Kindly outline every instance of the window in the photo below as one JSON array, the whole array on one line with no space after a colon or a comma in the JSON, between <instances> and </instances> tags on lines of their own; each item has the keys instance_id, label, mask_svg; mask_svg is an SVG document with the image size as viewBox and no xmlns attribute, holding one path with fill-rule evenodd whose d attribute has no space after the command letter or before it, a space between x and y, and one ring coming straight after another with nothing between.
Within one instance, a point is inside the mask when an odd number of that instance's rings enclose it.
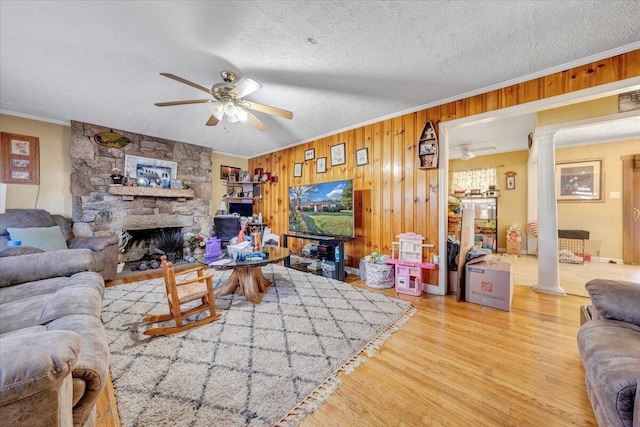
<instances>
[{"instance_id":1,"label":"window","mask_svg":"<svg viewBox=\"0 0 640 427\"><path fill-rule=\"evenodd\" d=\"M484 191L488 189L490 185L495 185L496 181L496 168L482 168L480 169L476 169L457 171L453 171L453 184L465 190L473 188L479 188Z\"/></svg>"}]
</instances>

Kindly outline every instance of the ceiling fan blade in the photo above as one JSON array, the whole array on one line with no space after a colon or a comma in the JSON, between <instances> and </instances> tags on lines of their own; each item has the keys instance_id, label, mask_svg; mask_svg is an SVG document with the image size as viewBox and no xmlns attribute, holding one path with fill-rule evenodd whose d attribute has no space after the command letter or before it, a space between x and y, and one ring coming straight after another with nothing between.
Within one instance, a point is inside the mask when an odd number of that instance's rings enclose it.
<instances>
[{"instance_id":1,"label":"ceiling fan blade","mask_svg":"<svg viewBox=\"0 0 640 427\"><path fill-rule=\"evenodd\" d=\"M250 78L246 78L237 85L229 93L239 99L249 95L255 92L264 86L260 83Z\"/></svg>"},{"instance_id":2,"label":"ceiling fan blade","mask_svg":"<svg viewBox=\"0 0 640 427\"><path fill-rule=\"evenodd\" d=\"M206 124L206 126L216 126L219 122L219 120L214 116L212 114Z\"/></svg>"},{"instance_id":3,"label":"ceiling fan blade","mask_svg":"<svg viewBox=\"0 0 640 427\"><path fill-rule=\"evenodd\" d=\"M189 100L179 101L165 102L155 103L155 105L161 107L179 105L192 104L201 103L205 103L211 101L208 99L197 99L195 100Z\"/></svg>"},{"instance_id":4,"label":"ceiling fan blade","mask_svg":"<svg viewBox=\"0 0 640 427\"><path fill-rule=\"evenodd\" d=\"M494 150L497 148L493 146L489 146L491 147L486 147L472 148L471 151L479 151Z\"/></svg>"},{"instance_id":5,"label":"ceiling fan blade","mask_svg":"<svg viewBox=\"0 0 640 427\"><path fill-rule=\"evenodd\" d=\"M247 112L249 122L257 129L261 131L263 131L267 129L266 125L250 112Z\"/></svg>"},{"instance_id":6,"label":"ceiling fan blade","mask_svg":"<svg viewBox=\"0 0 640 427\"><path fill-rule=\"evenodd\" d=\"M195 88L205 92L209 94L211 94L211 93L210 89L180 77L173 74L167 73L160 73L160 75L164 76L177 81Z\"/></svg>"},{"instance_id":7,"label":"ceiling fan blade","mask_svg":"<svg viewBox=\"0 0 640 427\"><path fill-rule=\"evenodd\" d=\"M289 111L253 102L247 101L243 101L243 106L250 109L257 111L263 112L269 114L279 116L288 119L292 119L293 113Z\"/></svg>"}]
</instances>

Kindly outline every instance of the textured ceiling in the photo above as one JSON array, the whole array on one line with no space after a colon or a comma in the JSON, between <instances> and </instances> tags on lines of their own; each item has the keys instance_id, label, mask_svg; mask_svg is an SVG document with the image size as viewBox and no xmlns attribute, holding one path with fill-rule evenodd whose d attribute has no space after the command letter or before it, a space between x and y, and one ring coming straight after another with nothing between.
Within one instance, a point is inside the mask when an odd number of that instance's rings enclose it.
<instances>
[{"instance_id":1,"label":"textured ceiling","mask_svg":"<svg viewBox=\"0 0 640 427\"><path fill-rule=\"evenodd\" d=\"M640 1L351 1L240 1L200 2L180 1L78 2L62 1L0 1L0 112L64 122L83 121L152 136L203 145L228 154L250 157L394 115L436 104L569 64L640 47ZM207 87L222 80L218 73L225 68L263 83L264 87L246 99L292 111L295 117L290 121L260 113L255 113L269 128L262 133L246 123L229 124L225 121L214 127L204 126L210 114L205 104L158 108L153 103L207 97L205 93L158 75L167 71Z\"/></svg>"}]
</instances>

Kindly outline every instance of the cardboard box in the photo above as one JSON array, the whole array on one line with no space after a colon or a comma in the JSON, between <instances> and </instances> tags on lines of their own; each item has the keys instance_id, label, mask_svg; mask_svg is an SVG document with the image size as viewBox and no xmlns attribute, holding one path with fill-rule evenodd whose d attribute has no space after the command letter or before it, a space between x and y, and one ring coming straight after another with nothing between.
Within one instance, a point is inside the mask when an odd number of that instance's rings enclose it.
<instances>
[{"instance_id":1,"label":"cardboard box","mask_svg":"<svg viewBox=\"0 0 640 427\"><path fill-rule=\"evenodd\" d=\"M521 242L517 241L507 241L506 253L520 256L522 254L521 251Z\"/></svg>"},{"instance_id":2,"label":"cardboard box","mask_svg":"<svg viewBox=\"0 0 640 427\"><path fill-rule=\"evenodd\" d=\"M489 264L485 262L466 264L465 289L465 297L466 301L491 307L507 311L510 311L513 293L513 271L511 263L499 262L495 264Z\"/></svg>"}]
</instances>

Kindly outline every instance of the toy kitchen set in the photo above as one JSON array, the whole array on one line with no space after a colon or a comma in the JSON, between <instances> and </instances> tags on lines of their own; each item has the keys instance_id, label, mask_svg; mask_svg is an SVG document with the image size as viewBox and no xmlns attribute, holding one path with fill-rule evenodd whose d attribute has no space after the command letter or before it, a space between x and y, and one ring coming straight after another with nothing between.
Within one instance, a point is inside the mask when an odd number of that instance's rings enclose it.
<instances>
[{"instance_id":1,"label":"toy kitchen set","mask_svg":"<svg viewBox=\"0 0 640 427\"><path fill-rule=\"evenodd\" d=\"M416 296L421 296L423 289L423 279L425 270L435 270L435 264L423 262L423 247L431 248L435 245L429 244L424 244L425 237L414 233L404 233L397 236L399 242L392 242L392 258L387 258L384 262L395 265L395 288L397 294L406 294ZM396 258L396 248L399 252Z\"/></svg>"}]
</instances>

